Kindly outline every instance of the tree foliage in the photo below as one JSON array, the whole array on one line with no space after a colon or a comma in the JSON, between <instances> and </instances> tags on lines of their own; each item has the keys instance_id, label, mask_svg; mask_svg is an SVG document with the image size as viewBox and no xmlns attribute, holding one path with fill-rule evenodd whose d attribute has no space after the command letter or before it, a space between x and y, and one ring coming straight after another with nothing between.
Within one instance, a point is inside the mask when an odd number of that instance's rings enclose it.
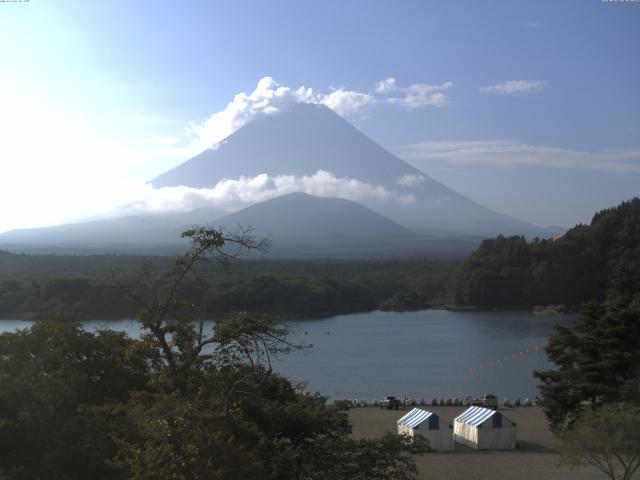
<instances>
[{"instance_id":1,"label":"tree foliage","mask_svg":"<svg viewBox=\"0 0 640 480\"><path fill-rule=\"evenodd\" d=\"M380 307L391 310L409 310L444 304L452 264L411 261L291 261L251 260L234 263L234 276L223 276L215 266L201 266L198 277L188 277L180 284L178 293L181 298L197 305L201 314L209 318L220 318L234 311L243 310L255 313L266 313L279 317L317 317L374 310ZM102 257L82 257L87 265L96 260L100 267L91 276L79 277L85 266L77 264L78 260L62 258L70 264L65 268L56 268L51 276L44 277L35 260L45 264L51 261L49 256L15 256L7 253L4 257L19 258L4 269L3 256L0 251L0 317L7 318L39 318L52 311L74 309L86 319L110 319L133 318L140 306L121 292L109 288L109 270L147 271L149 283L164 289L174 267L165 265L167 259L156 258L146 265L126 256L110 256L112 269L107 268ZM14 277L31 269L29 279L1 280L2 276L8 272L15 272Z\"/></svg>"},{"instance_id":2,"label":"tree foliage","mask_svg":"<svg viewBox=\"0 0 640 480\"><path fill-rule=\"evenodd\" d=\"M640 281L640 247L621 256L617 269L611 275L610 287L606 300L602 303L590 303L583 307L581 315L574 325L557 327L546 348L547 356L558 367L553 370L534 373L542 382L543 406L548 417L556 428L566 425L579 415L585 402L592 404L623 402L640 402Z\"/></svg>"},{"instance_id":3,"label":"tree foliage","mask_svg":"<svg viewBox=\"0 0 640 480\"><path fill-rule=\"evenodd\" d=\"M573 466L589 465L601 471L612 480L630 480L640 466L640 409L636 406L621 404L611 404L595 409L588 409L582 413L573 426L562 434L563 444L562 450L563 460Z\"/></svg>"},{"instance_id":4,"label":"tree foliage","mask_svg":"<svg viewBox=\"0 0 640 480\"><path fill-rule=\"evenodd\" d=\"M141 345L120 332L106 331L92 333L83 331L73 318L57 317L36 324L29 330L0 334L0 450L0 471L13 479L66 478L120 478L103 461L117 452L109 437L113 432L120 431L124 426L117 416L112 417L107 410L127 400L130 392L145 389L149 378L148 357Z\"/></svg>"},{"instance_id":5,"label":"tree foliage","mask_svg":"<svg viewBox=\"0 0 640 480\"><path fill-rule=\"evenodd\" d=\"M129 339L125 334L106 331L86 332L68 315L38 322L32 329L0 335L0 476L15 479L130 479L143 480L248 479L414 479L416 471L411 455L416 448L395 435L369 441L352 441L346 415L319 395L310 395L272 371L271 358L301 346L289 343L286 330L267 317L237 311L207 329L196 304L181 296L181 288L187 280L197 280L199 264L214 261L225 265L239 248L262 248L250 234L230 235L205 229L184 232L194 242L191 251L177 259L160 288L153 284L151 275L138 278L121 277L114 287L139 305L138 319L144 331L139 340Z\"/></svg>"},{"instance_id":6,"label":"tree foliage","mask_svg":"<svg viewBox=\"0 0 640 480\"><path fill-rule=\"evenodd\" d=\"M575 307L592 300L602 300L606 295L608 278L625 254L634 250L640 243L640 198L635 198L614 208L601 211L594 216L590 225L578 225L559 238L527 242L524 237L509 237L499 236L495 239L485 240L475 252L458 267L453 276L449 294L450 303L483 307L516 307L540 305L566 304Z\"/></svg>"}]
</instances>

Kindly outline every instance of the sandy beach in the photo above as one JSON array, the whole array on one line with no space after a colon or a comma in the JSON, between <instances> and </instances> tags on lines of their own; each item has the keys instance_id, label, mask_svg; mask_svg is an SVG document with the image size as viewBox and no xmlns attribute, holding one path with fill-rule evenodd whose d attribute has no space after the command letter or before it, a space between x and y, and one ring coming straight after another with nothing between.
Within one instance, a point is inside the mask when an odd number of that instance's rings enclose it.
<instances>
[{"instance_id":1,"label":"sandy beach","mask_svg":"<svg viewBox=\"0 0 640 480\"><path fill-rule=\"evenodd\" d=\"M537 407L516 407L499 409L505 416L517 424L517 449L509 451L478 451L456 443L454 452L446 453L429 452L415 457L420 473L420 479L457 479L480 480L534 479L567 480L597 480L607 478L595 469L585 469L573 470L566 466L561 465L557 441L549 430L547 421L541 409ZM407 410L391 411L373 407L351 409L348 414L353 427L353 438L375 438L387 432L396 432L396 422ZM463 411L465 407L430 407L423 407L438 414L441 419L451 423L455 417Z\"/></svg>"}]
</instances>

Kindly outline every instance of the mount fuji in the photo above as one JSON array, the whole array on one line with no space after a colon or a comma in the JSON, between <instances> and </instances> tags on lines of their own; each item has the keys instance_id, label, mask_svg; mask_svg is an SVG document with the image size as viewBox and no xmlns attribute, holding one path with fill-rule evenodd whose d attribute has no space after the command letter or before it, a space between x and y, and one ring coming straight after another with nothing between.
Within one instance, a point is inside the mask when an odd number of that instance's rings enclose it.
<instances>
[{"instance_id":1,"label":"mount fuji","mask_svg":"<svg viewBox=\"0 0 640 480\"><path fill-rule=\"evenodd\" d=\"M215 147L207 150L152 180L153 187L187 186L197 188L213 188L219 181L244 178L267 174L271 178L282 176L308 178L319 171L327 172L338 179L363 183L373 194L350 198L404 226L417 232L442 236L457 235L492 236L499 234L520 234L530 236L545 236L549 234L545 229L484 207L442 184L395 156L361 132L332 110L322 105L300 103L292 105L285 110L255 119L232 134ZM304 192L322 196L343 196L339 194L322 195L322 188Z\"/></svg>"},{"instance_id":2,"label":"mount fuji","mask_svg":"<svg viewBox=\"0 0 640 480\"><path fill-rule=\"evenodd\" d=\"M326 106L313 104L294 104L283 110L254 119L218 144L152 180L153 188L184 186L193 189L217 190L219 186L235 182L238 188L259 186L258 195L252 197L241 191L242 203L233 213L217 204L183 213L147 214L44 228L12 231L0 235L0 247L16 251L111 252L171 252L184 250L185 242L179 238L179 232L195 224L206 224L229 228L240 226L255 226L257 235L273 235L273 256L286 257L404 256L413 255L461 256L471 251L483 237L515 234L546 237L554 232L483 207L431 178L383 148Z\"/></svg>"}]
</instances>

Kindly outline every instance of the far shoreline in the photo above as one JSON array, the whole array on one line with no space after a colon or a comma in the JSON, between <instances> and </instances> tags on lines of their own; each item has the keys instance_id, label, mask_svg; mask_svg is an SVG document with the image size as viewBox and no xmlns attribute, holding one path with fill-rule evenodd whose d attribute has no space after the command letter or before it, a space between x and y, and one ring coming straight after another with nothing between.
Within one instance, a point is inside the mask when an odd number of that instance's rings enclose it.
<instances>
[{"instance_id":1,"label":"far shoreline","mask_svg":"<svg viewBox=\"0 0 640 480\"><path fill-rule=\"evenodd\" d=\"M269 315L277 321L288 322L317 320L347 315L366 314L378 312L387 313L403 313L427 311L449 311L463 313L501 312L530 313L543 316L563 316L576 314L578 311L563 305L510 306L503 306L485 307L466 305L444 305L440 306L431 306L423 308L401 309L387 309L381 308L361 310L345 310L310 313L280 313L248 312L255 315L264 314ZM36 322L46 318L51 314L43 313L35 313L15 312L6 314L7 318L0 318L0 322L12 321L17 322ZM126 317L119 316L115 317L95 315L80 315L79 322L92 321L100 321L111 322L136 320L136 313ZM206 321L214 321L232 313L231 311L218 316L207 318Z\"/></svg>"}]
</instances>

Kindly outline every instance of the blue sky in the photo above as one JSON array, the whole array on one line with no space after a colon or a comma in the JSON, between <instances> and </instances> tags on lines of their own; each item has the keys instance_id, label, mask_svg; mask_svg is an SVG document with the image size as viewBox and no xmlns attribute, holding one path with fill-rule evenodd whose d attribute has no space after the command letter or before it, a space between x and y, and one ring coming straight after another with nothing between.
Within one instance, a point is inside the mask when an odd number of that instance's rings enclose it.
<instances>
[{"instance_id":1,"label":"blue sky","mask_svg":"<svg viewBox=\"0 0 640 480\"><path fill-rule=\"evenodd\" d=\"M301 86L312 88L315 101L329 102L328 95L336 91L334 107L366 134L442 182L488 207L543 225L569 225L588 220L593 212L640 193L640 3L581 1L495 1L491 2L329 1L102 2L33 0L20 3L0 3L0 157L2 164L0 200L13 206L0 221L0 229L56 223L103 212L145 191L143 182L187 159L203 144L196 128L226 108L239 92L251 93L266 75L294 91ZM393 77L392 89L382 92L378 82ZM343 103L360 98L360 104Z\"/></svg>"}]
</instances>

